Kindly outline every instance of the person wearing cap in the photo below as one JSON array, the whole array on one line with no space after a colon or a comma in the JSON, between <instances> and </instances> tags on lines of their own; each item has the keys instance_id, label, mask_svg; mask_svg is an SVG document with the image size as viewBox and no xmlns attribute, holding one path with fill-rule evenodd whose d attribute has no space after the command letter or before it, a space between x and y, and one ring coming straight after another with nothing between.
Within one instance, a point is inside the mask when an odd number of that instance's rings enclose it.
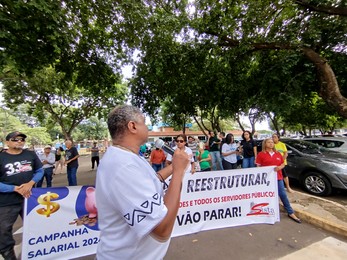
<instances>
[{"instance_id":1,"label":"person wearing cap","mask_svg":"<svg viewBox=\"0 0 347 260\"><path fill-rule=\"evenodd\" d=\"M40 181L37 183L36 187L42 187L42 185L45 178L46 180L47 187L52 187L53 170L55 162L55 156L52 152L51 154L51 146L48 145L44 147L44 153L39 155L39 159L40 159L43 165L44 174Z\"/></svg>"},{"instance_id":2,"label":"person wearing cap","mask_svg":"<svg viewBox=\"0 0 347 260\"><path fill-rule=\"evenodd\" d=\"M12 234L13 226L19 214L23 218L23 212L24 198L30 197L32 187L42 178L43 174L42 164L35 152L27 149L23 149L25 144L26 135L17 131L8 134L6 137L6 144L9 148L0 152L0 236L0 253L4 259L10 260L17 259L14 250L15 241Z\"/></svg>"}]
</instances>

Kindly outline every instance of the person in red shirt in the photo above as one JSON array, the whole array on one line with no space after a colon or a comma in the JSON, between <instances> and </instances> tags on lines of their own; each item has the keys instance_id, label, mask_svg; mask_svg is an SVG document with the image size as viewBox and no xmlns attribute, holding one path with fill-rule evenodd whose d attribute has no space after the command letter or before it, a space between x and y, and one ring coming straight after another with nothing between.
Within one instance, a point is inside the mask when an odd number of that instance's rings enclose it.
<instances>
[{"instance_id":1,"label":"person in red shirt","mask_svg":"<svg viewBox=\"0 0 347 260\"><path fill-rule=\"evenodd\" d=\"M277 171L278 187L278 193L281 200L287 213L288 213L288 217L298 223L301 223L301 221L294 213L294 211L291 206L286 193L283 180L282 171L285 165L282 155L274 149L274 142L272 138L268 138L263 141L262 146L262 151L258 154L256 158L256 162L257 166L275 166L275 171Z\"/></svg>"},{"instance_id":2,"label":"person in red shirt","mask_svg":"<svg viewBox=\"0 0 347 260\"><path fill-rule=\"evenodd\" d=\"M165 162L166 158L165 154L164 154L163 150L157 148L151 152L150 159L150 163L153 169L157 172L162 169L163 163Z\"/></svg>"}]
</instances>

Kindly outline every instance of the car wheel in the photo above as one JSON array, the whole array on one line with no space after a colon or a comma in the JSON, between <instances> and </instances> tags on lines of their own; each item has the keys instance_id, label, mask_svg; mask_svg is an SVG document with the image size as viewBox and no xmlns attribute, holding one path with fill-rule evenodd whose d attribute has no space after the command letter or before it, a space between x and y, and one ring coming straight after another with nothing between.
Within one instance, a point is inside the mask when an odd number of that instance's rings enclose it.
<instances>
[{"instance_id":1,"label":"car wheel","mask_svg":"<svg viewBox=\"0 0 347 260\"><path fill-rule=\"evenodd\" d=\"M326 177L319 173L313 172L305 173L302 183L304 187L309 193L320 196L326 196L330 195L332 191L332 187L330 182L329 181Z\"/></svg>"}]
</instances>

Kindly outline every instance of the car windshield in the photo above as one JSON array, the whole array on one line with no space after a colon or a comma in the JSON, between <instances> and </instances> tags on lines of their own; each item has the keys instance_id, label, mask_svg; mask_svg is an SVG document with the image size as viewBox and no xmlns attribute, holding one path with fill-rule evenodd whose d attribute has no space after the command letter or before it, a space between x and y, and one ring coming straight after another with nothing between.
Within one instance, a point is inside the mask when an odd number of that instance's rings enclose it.
<instances>
[{"instance_id":1,"label":"car windshield","mask_svg":"<svg viewBox=\"0 0 347 260\"><path fill-rule=\"evenodd\" d=\"M316 144L300 140L291 140L287 139L289 140L281 140L286 144L287 144L292 147L303 153L312 154L319 154L322 152L327 151L326 149Z\"/></svg>"}]
</instances>

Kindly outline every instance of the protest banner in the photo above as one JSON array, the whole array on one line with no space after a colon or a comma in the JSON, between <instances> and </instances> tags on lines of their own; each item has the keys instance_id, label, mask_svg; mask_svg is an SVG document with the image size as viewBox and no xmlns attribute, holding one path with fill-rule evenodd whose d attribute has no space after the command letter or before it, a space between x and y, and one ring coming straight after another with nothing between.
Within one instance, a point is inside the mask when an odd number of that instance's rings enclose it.
<instances>
[{"instance_id":1,"label":"protest banner","mask_svg":"<svg viewBox=\"0 0 347 260\"><path fill-rule=\"evenodd\" d=\"M173 232L173 237L214 229L261 223L273 224L279 220L279 210L277 186L277 174L273 171L274 167L261 167L244 169L206 172L198 172L193 175L187 173L183 180L180 205ZM91 185L70 187L33 188L31 197L25 201L22 251L22 259L69 259L94 254L99 240L99 234L94 189Z\"/></svg>"},{"instance_id":2,"label":"protest banner","mask_svg":"<svg viewBox=\"0 0 347 260\"><path fill-rule=\"evenodd\" d=\"M95 204L94 188L85 186L74 186L76 187L42 188L36 188L32 189L32 196L25 201L23 231L22 254L22 259L69 259L96 253L96 249L99 239L99 232L97 223L96 212L93 208Z\"/></svg>"},{"instance_id":3,"label":"protest banner","mask_svg":"<svg viewBox=\"0 0 347 260\"><path fill-rule=\"evenodd\" d=\"M273 167L264 167L208 172L198 172L193 175L186 175L183 181L181 196L180 207L173 231L172 237L195 233L201 231L236 226L261 223L273 224L279 220L279 208L277 186L277 175Z\"/></svg>"}]
</instances>

